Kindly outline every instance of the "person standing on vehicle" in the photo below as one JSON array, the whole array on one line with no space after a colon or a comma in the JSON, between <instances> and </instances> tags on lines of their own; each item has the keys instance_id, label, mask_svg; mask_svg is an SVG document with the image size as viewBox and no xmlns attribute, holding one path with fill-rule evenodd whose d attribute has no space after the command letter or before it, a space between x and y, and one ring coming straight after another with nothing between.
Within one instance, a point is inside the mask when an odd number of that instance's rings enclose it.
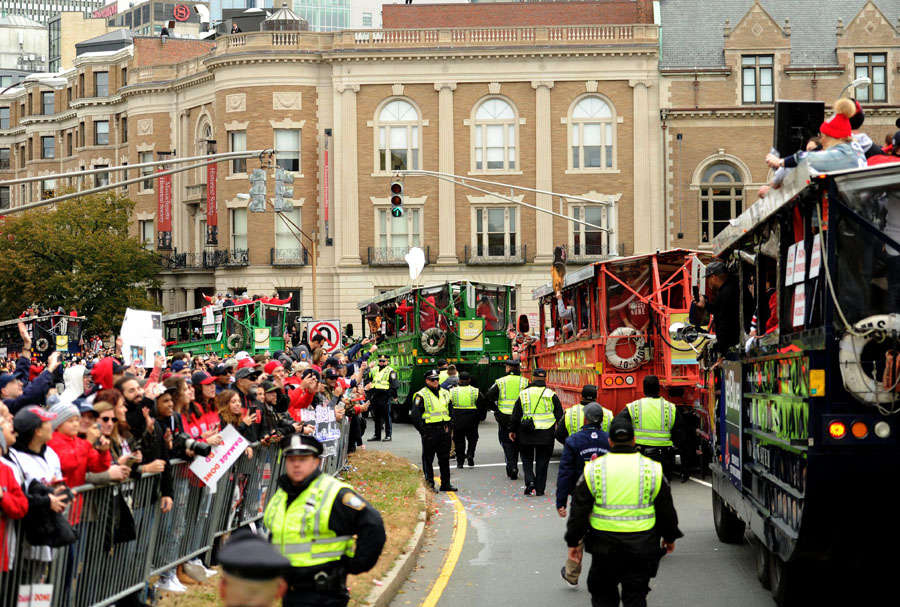
<instances>
[{"instance_id":1,"label":"person standing on vehicle","mask_svg":"<svg viewBox=\"0 0 900 607\"><path fill-rule=\"evenodd\" d=\"M392 441L392 425L390 407L391 401L396 398L399 382L397 373L389 364L389 359L385 354L381 354L378 359L378 367L370 371L371 384L366 385L366 390L371 392L370 400L372 404L375 423L374 435L367 440L372 441L382 441L382 428L384 428L384 441Z\"/></svg>"},{"instance_id":2,"label":"person standing on vehicle","mask_svg":"<svg viewBox=\"0 0 900 607\"><path fill-rule=\"evenodd\" d=\"M450 389L450 412L453 425L453 435L458 469L464 468L464 461L467 461L470 467L474 466L474 458L478 437L478 425L484 418L486 414L484 399L477 387L471 386L471 375L463 370L459 375L459 385Z\"/></svg>"},{"instance_id":3,"label":"person standing on vehicle","mask_svg":"<svg viewBox=\"0 0 900 607\"><path fill-rule=\"evenodd\" d=\"M658 377L654 375L647 375L643 381L644 397L628 404L618 416L627 419L633 427L637 446L642 454L658 462L662 465L666 478L670 480L675 458L675 449L672 436L679 431L677 427L678 419L675 405L660 397L660 385Z\"/></svg>"},{"instance_id":4,"label":"person standing on vehicle","mask_svg":"<svg viewBox=\"0 0 900 607\"><path fill-rule=\"evenodd\" d=\"M606 418L606 410L595 401L584 405L583 411L585 423L581 429L566 439L558 471L556 498L557 511L560 517L565 518L567 514L567 502L583 472L585 464L609 452L608 433L601 427ZM562 578L571 585L577 585L581 570L581 562L568 558L561 571Z\"/></svg>"},{"instance_id":5,"label":"person standing on vehicle","mask_svg":"<svg viewBox=\"0 0 900 607\"><path fill-rule=\"evenodd\" d=\"M557 395L546 386L546 370L538 368L533 371L532 384L520 393L514 405L510 421L510 439L517 442L522 459L526 486L523 494L541 496L545 494L548 467L552 455L555 429L555 424L563 417L564 411Z\"/></svg>"},{"instance_id":6,"label":"person standing on vehicle","mask_svg":"<svg viewBox=\"0 0 900 607\"><path fill-rule=\"evenodd\" d=\"M676 540L682 536L668 483L663 475L660 464L636 452L634 430L626 418L618 416L610 423L610 452L586 464L574 492L565 535L570 560L581 563L585 549L593 556L587 582L593 607L618 607L620 599L625 607L645 607L650 578L655 577L660 557L674 550Z\"/></svg>"},{"instance_id":7,"label":"person standing on vehicle","mask_svg":"<svg viewBox=\"0 0 900 607\"><path fill-rule=\"evenodd\" d=\"M556 432L556 440L564 445L568 437L576 433L585 425L584 408L589 403L596 402L598 393L597 386L591 384L587 384L582 387L581 394L581 400L579 404L574 405L565 411L563 422L558 425ZM614 415L609 409L602 407L603 414L603 418L601 422L603 431L607 432L611 421Z\"/></svg>"},{"instance_id":8,"label":"person standing on vehicle","mask_svg":"<svg viewBox=\"0 0 900 607\"><path fill-rule=\"evenodd\" d=\"M528 381L519 375L519 360L508 360L505 364L507 375L496 380L485 396L488 407L495 411L495 418L498 424L498 439L503 450L506 463L506 472L509 479L514 480L518 479L518 468L519 450L515 441L510 438L510 418L515 404L522 390L528 388Z\"/></svg>"},{"instance_id":9,"label":"person standing on vehicle","mask_svg":"<svg viewBox=\"0 0 900 607\"><path fill-rule=\"evenodd\" d=\"M691 303L689 314L690 324L697 326L706 326L712 317L716 337L715 348L720 361L727 356L737 356L730 349L739 345L741 328L740 306L741 292L737 277L729 271L725 263L713 260L705 269L707 294L701 294L698 300ZM745 325L749 326L749 317ZM752 314L752 308L747 310Z\"/></svg>"},{"instance_id":10,"label":"person standing on vehicle","mask_svg":"<svg viewBox=\"0 0 900 607\"><path fill-rule=\"evenodd\" d=\"M270 535L270 542L291 562L286 577L288 587L282 603L283 607L343 607L348 604L347 575L363 573L375 565L387 540L381 514L363 499L348 485L320 471L322 444L313 436L293 434L284 441L285 472L277 481L278 488L264 510L263 523Z\"/></svg>"},{"instance_id":11,"label":"person standing on vehicle","mask_svg":"<svg viewBox=\"0 0 900 607\"><path fill-rule=\"evenodd\" d=\"M439 372L433 368L425 374L425 387L415 393L412 403L412 421L414 426L420 433L422 444L422 467L426 482L430 489L436 492L434 480L433 463L435 456L437 456L440 473L440 491L457 491L456 487L451 484L449 463L451 439L450 407L450 394L439 386Z\"/></svg>"}]
</instances>

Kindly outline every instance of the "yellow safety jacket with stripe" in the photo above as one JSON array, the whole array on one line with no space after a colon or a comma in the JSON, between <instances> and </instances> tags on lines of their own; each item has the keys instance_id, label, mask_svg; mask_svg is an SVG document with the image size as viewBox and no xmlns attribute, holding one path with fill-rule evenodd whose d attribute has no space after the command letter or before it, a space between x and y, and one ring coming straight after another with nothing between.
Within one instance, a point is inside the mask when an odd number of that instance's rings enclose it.
<instances>
[{"instance_id":1,"label":"yellow safety jacket with stripe","mask_svg":"<svg viewBox=\"0 0 900 607\"><path fill-rule=\"evenodd\" d=\"M635 440L638 445L649 447L672 447L671 431L675 422L676 410L675 405L661 398L646 397L632 402L627 405L634 429Z\"/></svg>"},{"instance_id":2,"label":"yellow safety jacket with stripe","mask_svg":"<svg viewBox=\"0 0 900 607\"><path fill-rule=\"evenodd\" d=\"M599 531L627 533L651 530L655 525L655 512L654 501L660 490L663 476L662 467L659 463L638 453L609 453L585 464L584 479L595 500L590 520L591 527Z\"/></svg>"},{"instance_id":3,"label":"yellow safety jacket with stripe","mask_svg":"<svg viewBox=\"0 0 900 607\"><path fill-rule=\"evenodd\" d=\"M438 379L439 385L442 385L446 380L449 376L449 372L446 370L441 370L439 373L439 377Z\"/></svg>"},{"instance_id":4,"label":"yellow safety jacket with stripe","mask_svg":"<svg viewBox=\"0 0 900 607\"><path fill-rule=\"evenodd\" d=\"M569 436L581 430L585 423L584 412L583 414L584 404L575 404L567 410L564 419L564 423ZM610 424L613 418L613 412L602 406L603 416L600 426L604 432L608 432Z\"/></svg>"},{"instance_id":5,"label":"yellow safety jacket with stripe","mask_svg":"<svg viewBox=\"0 0 900 607\"><path fill-rule=\"evenodd\" d=\"M497 379L495 383L498 386L499 394L497 405L500 412L507 415L511 415L515 402L519 399L520 393L528 387L528 382L525 378L518 375L511 374L504 377Z\"/></svg>"},{"instance_id":6,"label":"yellow safety jacket with stripe","mask_svg":"<svg viewBox=\"0 0 900 607\"><path fill-rule=\"evenodd\" d=\"M445 422L450 420L449 410L450 394L446 389L439 388L439 397L435 395L426 387L418 391L416 395L422 398L424 405L422 419L424 423L434 423Z\"/></svg>"},{"instance_id":7,"label":"yellow safety jacket with stripe","mask_svg":"<svg viewBox=\"0 0 900 607\"><path fill-rule=\"evenodd\" d=\"M345 555L352 557L356 548L353 536L339 536L328 526L331 512L340 490L351 487L329 475L322 473L298 496L287 506L287 493L280 487L265 508L263 520L273 546L290 561L292 567L318 567L339 560Z\"/></svg>"},{"instance_id":8,"label":"yellow safety jacket with stripe","mask_svg":"<svg viewBox=\"0 0 900 607\"><path fill-rule=\"evenodd\" d=\"M450 389L450 394L451 400L455 409L466 409L473 410L477 408L477 401L480 393L478 388L473 386L457 386Z\"/></svg>"},{"instance_id":9,"label":"yellow safety jacket with stripe","mask_svg":"<svg viewBox=\"0 0 900 607\"><path fill-rule=\"evenodd\" d=\"M374 371L372 385L373 383L373 389L380 390L390 390L390 382L391 374L395 372L389 365L383 368L380 367Z\"/></svg>"},{"instance_id":10,"label":"yellow safety jacket with stripe","mask_svg":"<svg viewBox=\"0 0 900 607\"><path fill-rule=\"evenodd\" d=\"M556 420L553 412L554 408L553 402L554 392L545 386L532 386L522 391L519 396L519 400L521 404L523 413L521 420L532 419L536 430L545 430L553 427Z\"/></svg>"}]
</instances>

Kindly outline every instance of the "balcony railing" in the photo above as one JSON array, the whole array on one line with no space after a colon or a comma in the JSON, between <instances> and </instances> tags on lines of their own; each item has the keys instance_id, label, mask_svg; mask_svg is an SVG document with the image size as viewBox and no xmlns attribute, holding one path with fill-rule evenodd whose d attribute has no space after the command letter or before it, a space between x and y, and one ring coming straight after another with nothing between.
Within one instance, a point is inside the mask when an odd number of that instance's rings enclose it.
<instances>
[{"instance_id":1,"label":"balcony railing","mask_svg":"<svg viewBox=\"0 0 900 607\"><path fill-rule=\"evenodd\" d=\"M309 261L309 254L306 248L296 248L282 249L270 248L270 265L275 266L299 267L308 265Z\"/></svg>"},{"instance_id":2,"label":"balcony railing","mask_svg":"<svg viewBox=\"0 0 900 607\"><path fill-rule=\"evenodd\" d=\"M368 247L367 254L367 264L371 266L407 266L405 256L409 251L410 247ZM426 261L426 265L431 264L430 255L430 247L424 247Z\"/></svg>"},{"instance_id":3,"label":"balcony railing","mask_svg":"<svg viewBox=\"0 0 900 607\"><path fill-rule=\"evenodd\" d=\"M221 260L217 255L220 251L203 251L201 252L180 253L176 252L162 259L163 264L166 269L174 271L185 270L212 269L222 265Z\"/></svg>"},{"instance_id":4,"label":"balcony railing","mask_svg":"<svg viewBox=\"0 0 900 607\"><path fill-rule=\"evenodd\" d=\"M527 263L527 245L523 244L515 253L509 254L504 253L492 256L489 248L482 249L489 254L477 255L467 244L464 248L465 263L469 265L519 265Z\"/></svg>"},{"instance_id":5,"label":"balcony railing","mask_svg":"<svg viewBox=\"0 0 900 607\"><path fill-rule=\"evenodd\" d=\"M205 183L199 183L195 184L186 185L186 189L185 204L200 204L206 202L207 184Z\"/></svg>"}]
</instances>

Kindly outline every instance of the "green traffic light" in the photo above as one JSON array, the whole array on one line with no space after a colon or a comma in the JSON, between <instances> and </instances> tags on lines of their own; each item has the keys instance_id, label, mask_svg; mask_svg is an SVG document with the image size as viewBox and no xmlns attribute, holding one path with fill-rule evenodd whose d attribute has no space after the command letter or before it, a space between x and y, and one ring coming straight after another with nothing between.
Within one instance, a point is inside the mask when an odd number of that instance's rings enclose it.
<instances>
[{"instance_id":1,"label":"green traffic light","mask_svg":"<svg viewBox=\"0 0 900 607\"><path fill-rule=\"evenodd\" d=\"M396 218L402 217L403 215L403 211L402 207L392 207L391 212L392 216Z\"/></svg>"}]
</instances>

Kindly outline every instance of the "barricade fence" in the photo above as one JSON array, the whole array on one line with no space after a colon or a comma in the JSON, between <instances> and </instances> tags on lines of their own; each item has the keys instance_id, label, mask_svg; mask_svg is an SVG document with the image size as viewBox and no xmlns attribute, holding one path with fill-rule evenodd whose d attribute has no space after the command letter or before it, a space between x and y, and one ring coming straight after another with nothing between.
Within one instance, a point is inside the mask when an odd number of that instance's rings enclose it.
<instances>
[{"instance_id":1,"label":"barricade fence","mask_svg":"<svg viewBox=\"0 0 900 607\"><path fill-rule=\"evenodd\" d=\"M213 492L189 468L190 462L175 460L171 462L173 481L173 508L166 514L160 508L160 474L145 475L124 482L101 486L86 485L74 488L75 498L64 514L79 536L75 542L64 547L31 546L27 541L23 521L5 520L5 532L0 538L0 607L78 607L111 605L121 598L143 589L150 578L211 550L216 539L238 528L260 520L284 467L281 449L276 445L252 444L253 457L241 456L216 484ZM321 466L323 472L334 475L346 467L349 442L349 422L345 419L339 425L340 435L324 441L326 449Z\"/></svg>"}]
</instances>

